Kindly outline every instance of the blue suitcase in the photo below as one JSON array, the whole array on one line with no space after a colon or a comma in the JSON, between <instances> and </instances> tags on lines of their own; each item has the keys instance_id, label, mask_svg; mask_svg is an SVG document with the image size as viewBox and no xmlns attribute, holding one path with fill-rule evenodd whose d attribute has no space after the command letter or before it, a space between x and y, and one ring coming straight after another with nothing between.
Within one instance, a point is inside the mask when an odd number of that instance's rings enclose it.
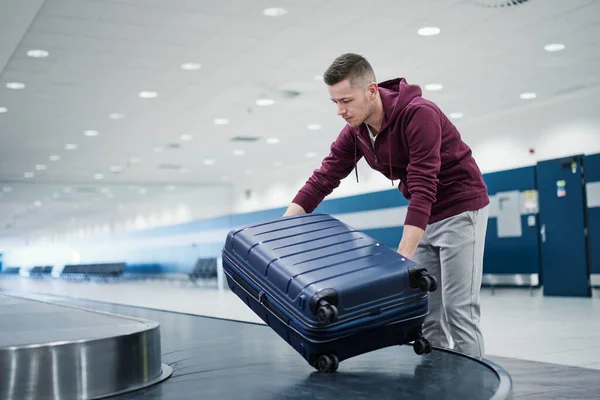
<instances>
[{"instance_id":1,"label":"blue suitcase","mask_svg":"<svg viewBox=\"0 0 600 400\"><path fill-rule=\"evenodd\" d=\"M428 292L436 290L437 284L434 278L423 268L361 232L328 215L322 214L306 214L300 216L286 217L242 227L229 232L222 252L224 273L230 289L238 296L267 324L293 347L308 363L319 371L334 372L343 360L385 347L412 343L416 354L430 353L432 347L422 334L422 325L428 312Z\"/></svg>"}]
</instances>

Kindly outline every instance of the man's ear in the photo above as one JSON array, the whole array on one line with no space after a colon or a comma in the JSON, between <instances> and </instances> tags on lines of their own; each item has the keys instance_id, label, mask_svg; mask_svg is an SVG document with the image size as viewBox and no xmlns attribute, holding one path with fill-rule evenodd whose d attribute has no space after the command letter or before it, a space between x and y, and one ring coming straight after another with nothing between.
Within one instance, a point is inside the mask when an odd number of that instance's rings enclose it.
<instances>
[{"instance_id":1,"label":"man's ear","mask_svg":"<svg viewBox=\"0 0 600 400\"><path fill-rule=\"evenodd\" d=\"M378 91L378 86L376 82L370 82L368 86L368 91L369 95L374 99Z\"/></svg>"}]
</instances>

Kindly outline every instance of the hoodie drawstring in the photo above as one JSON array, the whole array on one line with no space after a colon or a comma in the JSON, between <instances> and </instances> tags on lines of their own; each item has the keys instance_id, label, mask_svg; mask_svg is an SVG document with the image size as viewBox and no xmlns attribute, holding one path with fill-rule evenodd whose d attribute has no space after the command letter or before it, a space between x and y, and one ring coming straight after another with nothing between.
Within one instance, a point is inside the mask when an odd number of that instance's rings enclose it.
<instances>
[{"instance_id":1,"label":"hoodie drawstring","mask_svg":"<svg viewBox=\"0 0 600 400\"><path fill-rule=\"evenodd\" d=\"M359 181L357 165L357 158L356 160L357 152L357 145L358 135L357 133L354 137L354 167L356 176L357 184ZM390 180L393 188L395 186L393 181L392 170L392 161L391 163L392 158L391 156L392 150L391 145L392 143L390 139L389 141L389 145L388 158L389 168Z\"/></svg>"},{"instance_id":2,"label":"hoodie drawstring","mask_svg":"<svg viewBox=\"0 0 600 400\"><path fill-rule=\"evenodd\" d=\"M357 166L357 161L356 157L357 151L357 137L355 134L354 141L354 145L355 143L354 150L354 164L356 176L357 183L359 182Z\"/></svg>"},{"instance_id":3,"label":"hoodie drawstring","mask_svg":"<svg viewBox=\"0 0 600 400\"><path fill-rule=\"evenodd\" d=\"M392 148L391 133L389 133L388 136L388 144L389 142L388 151L388 159L389 165L390 179L392 186L393 188L394 186L394 185L392 173L392 164L391 160L392 160L391 154L392 152Z\"/></svg>"}]
</instances>

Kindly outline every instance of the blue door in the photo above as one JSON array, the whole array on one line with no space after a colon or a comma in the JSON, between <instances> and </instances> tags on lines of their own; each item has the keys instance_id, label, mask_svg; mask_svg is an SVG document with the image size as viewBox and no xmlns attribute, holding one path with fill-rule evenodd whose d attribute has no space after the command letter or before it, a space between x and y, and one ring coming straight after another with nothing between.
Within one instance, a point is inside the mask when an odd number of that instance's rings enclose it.
<instances>
[{"instance_id":1,"label":"blue door","mask_svg":"<svg viewBox=\"0 0 600 400\"><path fill-rule=\"evenodd\" d=\"M544 296L570 296L591 297L591 291L589 283L589 271L586 241L586 230L585 183L582 168L583 156L575 156L566 158L539 162L537 166L537 181L540 211L541 261Z\"/></svg>"}]
</instances>

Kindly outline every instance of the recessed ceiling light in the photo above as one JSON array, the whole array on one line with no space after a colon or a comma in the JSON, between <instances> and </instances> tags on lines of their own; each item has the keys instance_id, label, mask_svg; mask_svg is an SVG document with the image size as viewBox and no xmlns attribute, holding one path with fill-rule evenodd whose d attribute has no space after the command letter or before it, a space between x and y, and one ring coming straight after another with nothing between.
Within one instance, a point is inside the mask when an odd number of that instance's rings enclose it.
<instances>
[{"instance_id":1,"label":"recessed ceiling light","mask_svg":"<svg viewBox=\"0 0 600 400\"><path fill-rule=\"evenodd\" d=\"M464 117L464 114L461 112L454 112L450 114L450 118L453 119L460 119Z\"/></svg>"},{"instance_id":2,"label":"recessed ceiling light","mask_svg":"<svg viewBox=\"0 0 600 400\"><path fill-rule=\"evenodd\" d=\"M10 82L6 84L6 88L16 90L24 89L25 88L25 84L20 82Z\"/></svg>"},{"instance_id":3,"label":"recessed ceiling light","mask_svg":"<svg viewBox=\"0 0 600 400\"><path fill-rule=\"evenodd\" d=\"M142 161L138 158L136 158L134 157L129 159L129 164L134 165L134 164L138 164Z\"/></svg>"},{"instance_id":4,"label":"recessed ceiling light","mask_svg":"<svg viewBox=\"0 0 600 400\"><path fill-rule=\"evenodd\" d=\"M273 166L276 167L280 167L284 164L280 161L277 161L273 163Z\"/></svg>"},{"instance_id":5,"label":"recessed ceiling light","mask_svg":"<svg viewBox=\"0 0 600 400\"><path fill-rule=\"evenodd\" d=\"M273 99L263 98L256 100L256 104L259 106L269 106L274 104L275 102Z\"/></svg>"},{"instance_id":6,"label":"recessed ceiling light","mask_svg":"<svg viewBox=\"0 0 600 400\"><path fill-rule=\"evenodd\" d=\"M443 85L438 83L431 83L425 85L425 89L428 91L438 91L443 89Z\"/></svg>"},{"instance_id":7,"label":"recessed ceiling light","mask_svg":"<svg viewBox=\"0 0 600 400\"><path fill-rule=\"evenodd\" d=\"M441 32L440 28L436 27L424 27L419 29L418 29L417 33L422 36L432 36L437 35Z\"/></svg>"},{"instance_id":8,"label":"recessed ceiling light","mask_svg":"<svg viewBox=\"0 0 600 400\"><path fill-rule=\"evenodd\" d=\"M319 124L310 124L306 127L310 130L318 130L322 129L322 126Z\"/></svg>"},{"instance_id":9,"label":"recessed ceiling light","mask_svg":"<svg viewBox=\"0 0 600 400\"><path fill-rule=\"evenodd\" d=\"M229 124L229 120L224 118L215 118L214 120L214 124L217 125L224 125Z\"/></svg>"},{"instance_id":10,"label":"recessed ceiling light","mask_svg":"<svg viewBox=\"0 0 600 400\"><path fill-rule=\"evenodd\" d=\"M180 138L181 138L182 141L189 141L193 139L193 136L190 134L182 134Z\"/></svg>"},{"instance_id":11,"label":"recessed ceiling light","mask_svg":"<svg viewBox=\"0 0 600 400\"><path fill-rule=\"evenodd\" d=\"M313 152L309 152L304 155L308 158L315 158L317 155L317 153Z\"/></svg>"},{"instance_id":12,"label":"recessed ceiling light","mask_svg":"<svg viewBox=\"0 0 600 400\"><path fill-rule=\"evenodd\" d=\"M0 107L0 113L6 113L8 110L6 107Z\"/></svg>"},{"instance_id":13,"label":"recessed ceiling light","mask_svg":"<svg viewBox=\"0 0 600 400\"><path fill-rule=\"evenodd\" d=\"M40 201L35 201L34 204L37 208L38 207L42 206L42 202Z\"/></svg>"},{"instance_id":14,"label":"recessed ceiling light","mask_svg":"<svg viewBox=\"0 0 600 400\"><path fill-rule=\"evenodd\" d=\"M158 95L158 93L153 91L142 91L140 92L139 93L139 97L143 99L152 99L157 97Z\"/></svg>"},{"instance_id":15,"label":"recessed ceiling light","mask_svg":"<svg viewBox=\"0 0 600 400\"><path fill-rule=\"evenodd\" d=\"M10 187L3 187L3 192L12 192L12 188Z\"/></svg>"},{"instance_id":16,"label":"recessed ceiling light","mask_svg":"<svg viewBox=\"0 0 600 400\"><path fill-rule=\"evenodd\" d=\"M114 173L118 173L122 171L122 168L119 166L111 166L110 169L110 171Z\"/></svg>"},{"instance_id":17,"label":"recessed ceiling light","mask_svg":"<svg viewBox=\"0 0 600 400\"><path fill-rule=\"evenodd\" d=\"M104 177L104 175L100 173L96 173L94 176L94 179L99 180L103 179Z\"/></svg>"},{"instance_id":18,"label":"recessed ceiling light","mask_svg":"<svg viewBox=\"0 0 600 400\"><path fill-rule=\"evenodd\" d=\"M118 113L111 113L110 115L109 113L109 118L113 120L118 120L123 119L126 117L122 114Z\"/></svg>"},{"instance_id":19,"label":"recessed ceiling light","mask_svg":"<svg viewBox=\"0 0 600 400\"><path fill-rule=\"evenodd\" d=\"M39 164L37 165L36 166L36 170L41 171L45 170L48 168L45 165Z\"/></svg>"},{"instance_id":20,"label":"recessed ceiling light","mask_svg":"<svg viewBox=\"0 0 600 400\"><path fill-rule=\"evenodd\" d=\"M50 161L60 161L61 159L62 158L58 155L51 155L49 158Z\"/></svg>"},{"instance_id":21,"label":"recessed ceiling light","mask_svg":"<svg viewBox=\"0 0 600 400\"><path fill-rule=\"evenodd\" d=\"M68 150L75 150L77 149L77 145L75 144L66 144L65 149Z\"/></svg>"},{"instance_id":22,"label":"recessed ceiling light","mask_svg":"<svg viewBox=\"0 0 600 400\"><path fill-rule=\"evenodd\" d=\"M287 10L282 8L278 8L277 7L273 8L267 8L262 11L263 15L270 17L278 17L287 14Z\"/></svg>"},{"instance_id":23,"label":"recessed ceiling light","mask_svg":"<svg viewBox=\"0 0 600 400\"><path fill-rule=\"evenodd\" d=\"M245 154L245 151L241 149L237 149L233 151L233 154L237 156L240 156Z\"/></svg>"},{"instance_id":24,"label":"recessed ceiling light","mask_svg":"<svg viewBox=\"0 0 600 400\"><path fill-rule=\"evenodd\" d=\"M269 138L265 141L269 144L276 144L280 142L281 141L277 138Z\"/></svg>"},{"instance_id":25,"label":"recessed ceiling light","mask_svg":"<svg viewBox=\"0 0 600 400\"><path fill-rule=\"evenodd\" d=\"M25 172L24 175L25 178L32 178L34 177L34 173L32 172Z\"/></svg>"},{"instance_id":26,"label":"recessed ceiling light","mask_svg":"<svg viewBox=\"0 0 600 400\"><path fill-rule=\"evenodd\" d=\"M49 54L48 51L36 49L31 50L27 51L27 55L30 57L35 58L43 58L48 57Z\"/></svg>"},{"instance_id":27,"label":"recessed ceiling light","mask_svg":"<svg viewBox=\"0 0 600 400\"><path fill-rule=\"evenodd\" d=\"M566 46L563 44L557 43L553 43L551 44L547 44L544 48L544 50L550 52L554 52L564 50Z\"/></svg>"},{"instance_id":28,"label":"recessed ceiling light","mask_svg":"<svg viewBox=\"0 0 600 400\"><path fill-rule=\"evenodd\" d=\"M205 165L213 165L215 164L215 160L209 159L205 159L204 162Z\"/></svg>"},{"instance_id":29,"label":"recessed ceiling light","mask_svg":"<svg viewBox=\"0 0 600 400\"><path fill-rule=\"evenodd\" d=\"M86 130L85 132L84 130L84 135L90 137L94 137L99 135L99 132L95 130Z\"/></svg>"},{"instance_id":30,"label":"recessed ceiling light","mask_svg":"<svg viewBox=\"0 0 600 400\"><path fill-rule=\"evenodd\" d=\"M201 68L201 64L188 62L181 65L181 68L184 70L189 71L193 71L198 70Z\"/></svg>"},{"instance_id":31,"label":"recessed ceiling light","mask_svg":"<svg viewBox=\"0 0 600 400\"><path fill-rule=\"evenodd\" d=\"M520 98L524 100L528 100L535 99L537 96L537 94L533 92L525 92L527 93L522 93L520 94Z\"/></svg>"}]
</instances>

